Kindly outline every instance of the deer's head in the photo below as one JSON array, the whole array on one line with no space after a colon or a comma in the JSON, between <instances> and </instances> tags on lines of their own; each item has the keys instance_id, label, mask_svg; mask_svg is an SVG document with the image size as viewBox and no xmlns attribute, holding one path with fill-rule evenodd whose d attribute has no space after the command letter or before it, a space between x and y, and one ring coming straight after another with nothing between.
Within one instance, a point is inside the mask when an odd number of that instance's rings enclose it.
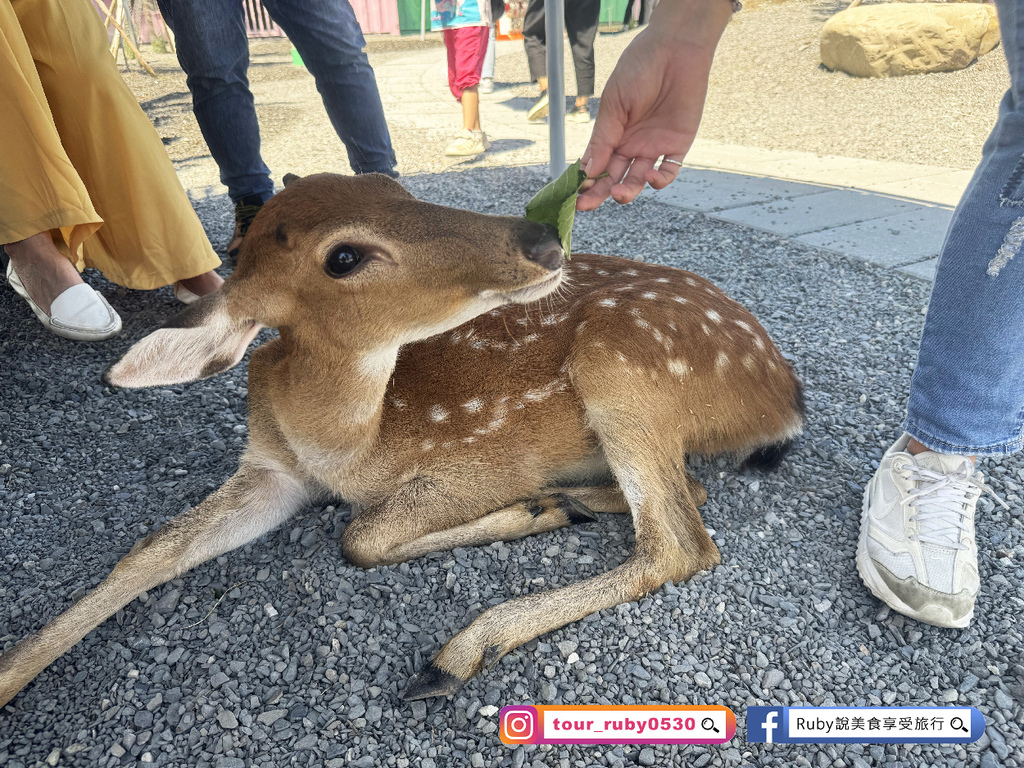
<instances>
[{"instance_id":1,"label":"deer's head","mask_svg":"<svg viewBox=\"0 0 1024 768\"><path fill-rule=\"evenodd\" d=\"M277 327L293 342L317 350L345 348L370 352L389 349L448 330L504 303L533 301L556 289L562 278L563 253L554 230L516 217L489 216L435 205L415 199L399 183L382 174L355 177L321 174L299 179L292 176L283 191L265 204L250 226L234 273L217 292L201 299L171 321L133 346L103 377L113 386L148 386L185 382L214 375L236 365L261 327Z\"/></svg>"}]
</instances>

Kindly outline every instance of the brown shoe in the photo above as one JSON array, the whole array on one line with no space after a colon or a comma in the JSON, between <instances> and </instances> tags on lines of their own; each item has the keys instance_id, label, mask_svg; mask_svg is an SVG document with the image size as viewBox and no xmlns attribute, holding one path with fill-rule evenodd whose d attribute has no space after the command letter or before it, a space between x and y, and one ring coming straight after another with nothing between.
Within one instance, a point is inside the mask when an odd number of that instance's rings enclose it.
<instances>
[{"instance_id":1,"label":"brown shoe","mask_svg":"<svg viewBox=\"0 0 1024 768\"><path fill-rule=\"evenodd\" d=\"M227 257L236 260L244 238L253 220L263 204L262 196L258 195L249 195L240 199L235 206L235 228L232 238L227 247Z\"/></svg>"}]
</instances>

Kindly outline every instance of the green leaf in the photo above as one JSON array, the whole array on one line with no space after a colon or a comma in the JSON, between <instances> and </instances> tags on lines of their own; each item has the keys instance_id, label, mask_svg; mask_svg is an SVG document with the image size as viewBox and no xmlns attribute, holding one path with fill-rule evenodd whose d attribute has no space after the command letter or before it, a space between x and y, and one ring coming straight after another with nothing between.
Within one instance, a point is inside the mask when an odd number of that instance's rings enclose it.
<instances>
[{"instance_id":1,"label":"green leaf","mask_svg":"<svg viewBox=\"0 0 1024 768\"><path fill-rule=\"evenodd\" d=\"M556 228L566 257L571 257L571 236L575 213L576 200L580 188L588 176L581 170L579 161L576 161L559 177L541 189L526 206L525 218L538 223L551 225Z\"/></svg>"}]
</instances>

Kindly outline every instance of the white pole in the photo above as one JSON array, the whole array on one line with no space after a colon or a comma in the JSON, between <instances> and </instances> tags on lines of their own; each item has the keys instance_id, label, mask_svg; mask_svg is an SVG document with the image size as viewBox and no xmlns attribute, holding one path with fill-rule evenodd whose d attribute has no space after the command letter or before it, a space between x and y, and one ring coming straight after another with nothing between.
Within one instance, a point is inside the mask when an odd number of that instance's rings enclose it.
<instances>
[{"instance_id":1,"label":"white pole","mask_svg":"<svg viewBox=\"0 0 1024 768\"><path fill-rule=\"evenodd\" d=\"M426 23L427 15L428 0L421 0L421 30L420 35L421 41L425 40Z\"/></svg>"},{"instance_id":2,"label":"white pole","mask_svg":"<svg viewBox=\"0 0 1024 768\"><path fill-rule=\"evenodd\" d=\"M565 145L565 100L563 54L564 16L564 0L543 0L545 7L545 25L549 105L549 172L552 179L558 178L566 168Z\"/></svg>"}]
</instances>

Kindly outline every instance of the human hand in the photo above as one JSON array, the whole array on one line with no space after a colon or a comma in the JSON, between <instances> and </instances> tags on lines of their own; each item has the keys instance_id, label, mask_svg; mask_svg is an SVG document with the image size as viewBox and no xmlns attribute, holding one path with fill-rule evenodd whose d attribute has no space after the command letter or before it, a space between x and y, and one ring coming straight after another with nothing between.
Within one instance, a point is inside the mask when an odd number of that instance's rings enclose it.
<instances>
[{"instance_id":1,"label":"human hand","mask_svg":"<svg viewBox=\"0 0 1024 768\"><path fill-rule=\"evenodd\" d=\"M618 203L629 203L641 192L646 183L659 190L673 181L696 135L703 109L714 48L732 10L727 0L711 0L711 5L700 5L695 11L691 3L680 3L671 9L676 14L668 24L665 17L653 17L650 25L630 43L621 56L604 90L590 143L580 161L588 176L577 201L577 211L595 210L609 195ZM687 26L688 14L702 14L703 24ZM655 167L658 157L666 157L660 167ZM663 1L659 9L670 4Z\"/></svg>"}]
</instances>

